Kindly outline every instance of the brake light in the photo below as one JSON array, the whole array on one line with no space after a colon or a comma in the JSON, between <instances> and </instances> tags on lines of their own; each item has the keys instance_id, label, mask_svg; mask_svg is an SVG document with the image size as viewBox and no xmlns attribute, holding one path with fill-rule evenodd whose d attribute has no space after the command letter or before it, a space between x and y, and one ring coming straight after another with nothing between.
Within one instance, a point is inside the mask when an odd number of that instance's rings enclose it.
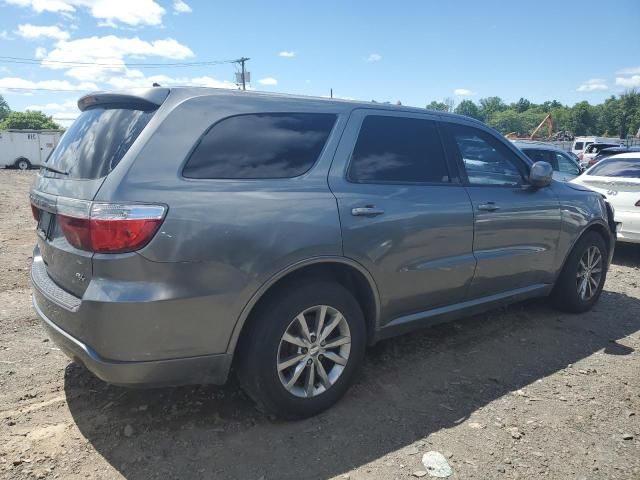
<instances>
[{"instance_id":1,"label":"brake light","mask_svg":"<svg viewBox=\"0 0 640 480\"><path fill-rule=\"evenodd\" d=\"M161 205L91 203L88 209L88 215L78 210L66 214L64 206L60 207L57 217L58 224L69 243L79 249L100 253L121 253L135 251L145 246L153 237L164 220L166 208Z\"/></svg>"},{"instance_id":2,"label":"brake light","mask_svg":"<svg viewBox=\"0 0 640 480\"><path fill-rule=\"evenodd\" d=\"M35 206L32 203L31 205L31 209L33 217L34 218L36 222L38 222L40 217L40 209Z\"/></svg>"},{"instance_id":3,"label":"brake light","mask_svg":"<svg viewBox=\"0 0 640 480\"><path fill-rule=\"evenodd\" d=\"M578 156L579 160L581 160L582 161L584 157L584 152L581 152Z\"/></svg>"}]
</instances>

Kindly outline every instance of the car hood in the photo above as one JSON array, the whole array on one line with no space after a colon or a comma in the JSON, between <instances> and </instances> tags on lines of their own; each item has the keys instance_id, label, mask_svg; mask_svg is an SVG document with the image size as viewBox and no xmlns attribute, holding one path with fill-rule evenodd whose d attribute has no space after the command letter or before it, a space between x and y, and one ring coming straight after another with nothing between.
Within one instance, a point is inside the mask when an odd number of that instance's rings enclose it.
<instances>
[{"instance_id":1,"label":"car hood","mask_svg":"<svg viewBox=\"0 0 640 480\"><path fill-rule=\"evenodd\" d=\"M585 186L578 183L574 183L578 180L579 177L569 182L565 183L565 186L574 190L588 192L593 192L593 190Z\"/></svg>"}]
</instances>

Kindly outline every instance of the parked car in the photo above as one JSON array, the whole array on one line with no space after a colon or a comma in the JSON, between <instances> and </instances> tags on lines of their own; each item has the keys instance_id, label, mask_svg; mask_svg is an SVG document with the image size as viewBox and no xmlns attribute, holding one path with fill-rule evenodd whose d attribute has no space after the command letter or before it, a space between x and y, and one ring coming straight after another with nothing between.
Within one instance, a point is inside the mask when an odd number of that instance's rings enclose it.
<instances>
[{"instance_id":1,"label":"parked car","mask_svg":"<svg viewBox=\"0 0 640 480\"><path fill-rule=\"evenodd\" d=\"M5 167L17 168L21 170L27 170L31 168L40 166L52 151L60 139L62 132L55 130L43 130L11 129L9 130L0 130L0 167Z\"/></svg>"},{"instance_id":2,"label":"parked car","mask_svg":"<svg viewBox=\"0 0 640 480\"><path fill-rule=\"evenodd\" d=\"M631 147L620 146L616 147L612 147L601 150L597 155L594 160L594 164L602 160L611 156L626 153L640 152L640 147Z\"/></svg>"},{"instance_id":3,"label":"parked car","mask_svg":"<svg viewBox=\"0 0 640 480\"><path fill-rule=\"evenodd\" d=\"M631 152L612 156L599 162L589 169L581 176L572 181L578 184L585 186L604 195L614 208L618 241L640 243L640 152Z\"/></svg>"},{"instance_id":4,"label":"parked car","mask_svg":"<svg viewBox=\"0 0 640 480\"><path fill-rule=\"evenodd\" d=\"M599 297L614 248L613 216L604 197L578 185L553 181L549 163L533 162L494 130L468 117L399 106L200 88L155 88L143 91L92 94L79 99L80 114L37 176L30 196L38 232L32 267L33 305L44 326L63 351L107 382L122 385L168 385L225 382L232 364L244 389L263 410L289 419L313 415L331 406L347 390L364 356L365 346L398 334L533 297L550 296L559 308L573 312L589 311Z\"/></svg>"},{"instance_id":5,"label":"parked car","mask_svg":"<svg viewBox=\"0 0 640 480\"><path fill-rule=\"evenodd\" d=\"M571 151L577 155L579 155L591 144L602 140L598 137L590 136L580 136L575 138L572 147Z\"/></svg>"},{"instance_id":6,"label":"parked car","mask_svg":"<svg viewBox=\"0 0 640 480\"><path fill-rule=\"evenodd\" d=\"M533 162L544 161L552 165L553 171L553 179L561 181L567 181L571 180L582 173L582 169L569 153L553 145L547 143L539 142L517 141L513 143L528 156Z\"/></svg>"},{"instance_id":7,"label":"parked car","mask_svg":"<svg viewBox=\"0 0 640 480\"><path fill-rule=\"evenodd\" d=\"M598 153L604 149L614 147L621 147L622 145L614 143L593 143L585 148L584 152L578 155L580 161L580 165L585 168L592 166L596 161L595 159Z\"/></svg>"}]
</instances>

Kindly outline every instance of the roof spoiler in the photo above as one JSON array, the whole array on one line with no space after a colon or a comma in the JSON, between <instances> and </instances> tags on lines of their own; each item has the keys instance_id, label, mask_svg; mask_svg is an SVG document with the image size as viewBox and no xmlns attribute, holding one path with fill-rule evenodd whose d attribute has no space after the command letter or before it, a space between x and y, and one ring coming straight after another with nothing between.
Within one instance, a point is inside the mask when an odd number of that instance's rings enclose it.
<instances>
[{"instance_id":1,"label":"roof spoiler","mask_svg":"<svg viewBox=\"0 0 640 480\"><path fill-rule=\"evenodd\" d=\"M144 110L154 110L162 104L170 92L170 88L156 88L140 89L125 91L103 92L94 92L80 98L77 103L79 110L84 111L94 106L125 107L134 107Z\"/></svg>"}]
</instances>

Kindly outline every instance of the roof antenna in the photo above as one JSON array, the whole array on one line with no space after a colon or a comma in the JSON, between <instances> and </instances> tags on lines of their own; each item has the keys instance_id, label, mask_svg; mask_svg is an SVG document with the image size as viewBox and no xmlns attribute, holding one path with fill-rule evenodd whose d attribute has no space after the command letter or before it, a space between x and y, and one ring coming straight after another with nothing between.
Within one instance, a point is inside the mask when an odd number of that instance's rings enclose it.
<instances>
[{"instance_id":1,"label":"roof antenna","mask_svg":"<svg viewBox=\"0 0 640 480\"><path fill-rule=\"evenodd\" d=\"M155 82L152 84L152 87L160 87L161 85L159 83Z\"/></svg>"}]
</instances>

